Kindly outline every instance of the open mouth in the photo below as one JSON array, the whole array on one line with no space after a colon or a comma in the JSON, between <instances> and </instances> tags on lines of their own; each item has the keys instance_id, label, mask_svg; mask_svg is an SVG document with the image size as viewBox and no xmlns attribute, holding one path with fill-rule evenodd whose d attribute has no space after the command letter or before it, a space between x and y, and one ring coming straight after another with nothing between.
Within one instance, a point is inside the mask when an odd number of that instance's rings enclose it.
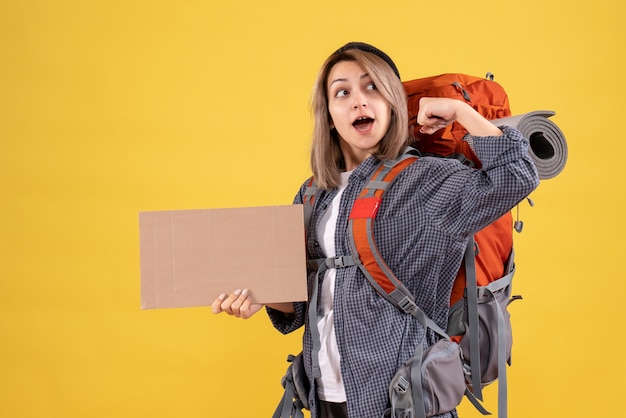
<instances>
[{"instance_id":1,"label":"open mouth","mask_svg":"<svg viewBox=\"0 0 626 418\"><path fill-rule=\"evenodd\" d=\"M373 123L374 119L364 116L365 117L360 117L355 120L352 125L358 130L361 131L365 131L369 129Z\"/></svg>"}]
</instances>

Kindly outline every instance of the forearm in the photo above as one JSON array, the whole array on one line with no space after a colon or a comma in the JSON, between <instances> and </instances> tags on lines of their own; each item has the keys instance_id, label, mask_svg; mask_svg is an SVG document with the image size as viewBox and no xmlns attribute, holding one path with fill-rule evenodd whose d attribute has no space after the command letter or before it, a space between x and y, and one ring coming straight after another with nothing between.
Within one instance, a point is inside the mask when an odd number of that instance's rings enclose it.
<instances>
[{"instance_id":1,"label":"forearm","mask_svg":"<svg viewBox=\"0 0 626 418\"><path fill-rule=\"evenodd\" d=\"M454 122L463 126L471 136L500 136L503 134L501 130L490 122L474 109L467 103L459 100L448 98L438 98L424 97L420 99L420 108L417 121L421 126L420 131L424 134L432 134L437 131Z\"/></svg>"},{"instance_id":2,"label":"forearm","mask_svg":"<svg viewBox=\"0 0 626 418\"><path fill-rule=\"evenodd\" d=\"M462 125L468 132L471 136L481 136L485 137L490 136L502 136L503 132L496 126L474 110L471 106L464 102L458 101L458 108L456 112L456 122Z\"/></svg>"}]
</instances>

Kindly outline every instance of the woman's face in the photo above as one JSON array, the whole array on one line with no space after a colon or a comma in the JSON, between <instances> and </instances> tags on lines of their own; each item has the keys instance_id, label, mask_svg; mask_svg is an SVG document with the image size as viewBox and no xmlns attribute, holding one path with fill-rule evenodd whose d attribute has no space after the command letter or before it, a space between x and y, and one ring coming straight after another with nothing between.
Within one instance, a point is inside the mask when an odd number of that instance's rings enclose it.
<instances>
[{"instance_id":1,"label":"woman's face","mask_svg":"<svg viewBox=\"0 0 626 418\"><path fill-rule=\"evenodd\" d=\"M370 76L354 61L341 61L332 68L329 74L327 82L328 106L332 122L331 126L337 130L347 170L352 170L370 155L376 151L379 143L389 128L391 117L391 107L389 103L380 93Z\"/></svg>"}]
</instances>

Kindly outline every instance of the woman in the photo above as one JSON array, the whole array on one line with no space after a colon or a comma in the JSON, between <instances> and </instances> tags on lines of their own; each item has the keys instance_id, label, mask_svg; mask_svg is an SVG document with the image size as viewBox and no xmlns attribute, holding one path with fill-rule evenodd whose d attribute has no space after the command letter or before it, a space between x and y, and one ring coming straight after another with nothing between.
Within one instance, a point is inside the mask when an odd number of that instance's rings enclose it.
<instances>
[{"instance_id":1,"label":"woman","mask_svg":"<svg viewBox=\"0 0 626 418\"><path fill-rule=\"evenodd\" d=\"M413 294L419 307L443 329L446 325L451 287L461 262L468 237L512 208L539 184L536 170L527 152L528 142L518 131L507 127L500 129L485 119L464 102L443 98L422 98L418 118L423 133L430 134L455 121L463 125L471 135L472 145L482 164L482 170L471 169L451 159L422 157L401 172L392 187L386 192L376 218L374 235L383 258L395 274ZM313 259L351 254L346 231L352 204L380 160L395 159L404 151L408 136L406 97L396 66L386 54L370 45L350 42L331 55L322 66L314 87L312 106L315 120L311 158L312 172L321 192L316 199L307 236L308 258ZM312 417L338 417L365 418L380 417L388 405L388 384L398 368L413 355L417 344L432 345L437 340L433 333L426 334L415 318L399 310L380 296L356 267L327 270L320 284L316 323L322 348L313 351L311 330L308 324L306 302L267 305L268 316L279 331L289 333L304 325L303 348L305 365L312 389L309 396ZM213 313L223 312L246 319L263 307L254 303L251 292L238 290L230 295L220 295L213 303ZM320 377L313 377L312 356L319 360ZM306 182L293 202L302 203ZM456 416L455 410L441 416ZM313 283L309 280L309 295Z\"/></svg>"}]
</instances>

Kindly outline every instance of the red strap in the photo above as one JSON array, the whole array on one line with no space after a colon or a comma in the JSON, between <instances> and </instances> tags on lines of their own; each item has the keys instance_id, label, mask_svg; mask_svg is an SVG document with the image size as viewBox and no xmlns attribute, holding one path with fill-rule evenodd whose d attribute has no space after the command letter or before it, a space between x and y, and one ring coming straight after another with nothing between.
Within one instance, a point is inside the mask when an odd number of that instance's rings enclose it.
<instances>
[{"instance_id":1,"label":"red strap","mask_svg":"<svg viewBox=\"0 0 626 418\"><path fill-rule=\"evenodd\" d=\"M349 219L375 218L381 203L382 199L381 197L359 197L354 203L350 215Z\"/></svg>"},{"instance_id":2,"label":"red strap","mask_svg":"<svg viewBox=\"0 0 626 418\"><path fill-rule=\"evenodd\" d=\"M368 245L368 230L367 225L369 220L365 218L361 218L352 220L353 232L353 236L361 262L363 266L385 292L389 294L397 288L385 273L378 262L374 250L377 254L378 250L375 246ZM385 262L381 258L381 262Z\"/></svg>"},{"instance_id":3,"label":"red strap","mask_svg":"<svg viewBox=\"0 0 626 418\"><path fill-rule=\"evenodd\" d=\"M371 193L369 189L365 188L361 193L354 203L349 217L352 227L352 237L360 260L363 266L383 290L389 294L397 288L393 281L399 282L393 274L380 255L373 236L370 236L373 230L373 223L382 202L382 197L385 192L385 189L378 189ZM413 158L407 158L397 163L383 178L378 180L391 183L402 170L415 161L417 157ZM384 167L381 165L372 176L371 179L377 179ZM386 270L391 276L387 276Z\"/></svg>"}]
</instances>

